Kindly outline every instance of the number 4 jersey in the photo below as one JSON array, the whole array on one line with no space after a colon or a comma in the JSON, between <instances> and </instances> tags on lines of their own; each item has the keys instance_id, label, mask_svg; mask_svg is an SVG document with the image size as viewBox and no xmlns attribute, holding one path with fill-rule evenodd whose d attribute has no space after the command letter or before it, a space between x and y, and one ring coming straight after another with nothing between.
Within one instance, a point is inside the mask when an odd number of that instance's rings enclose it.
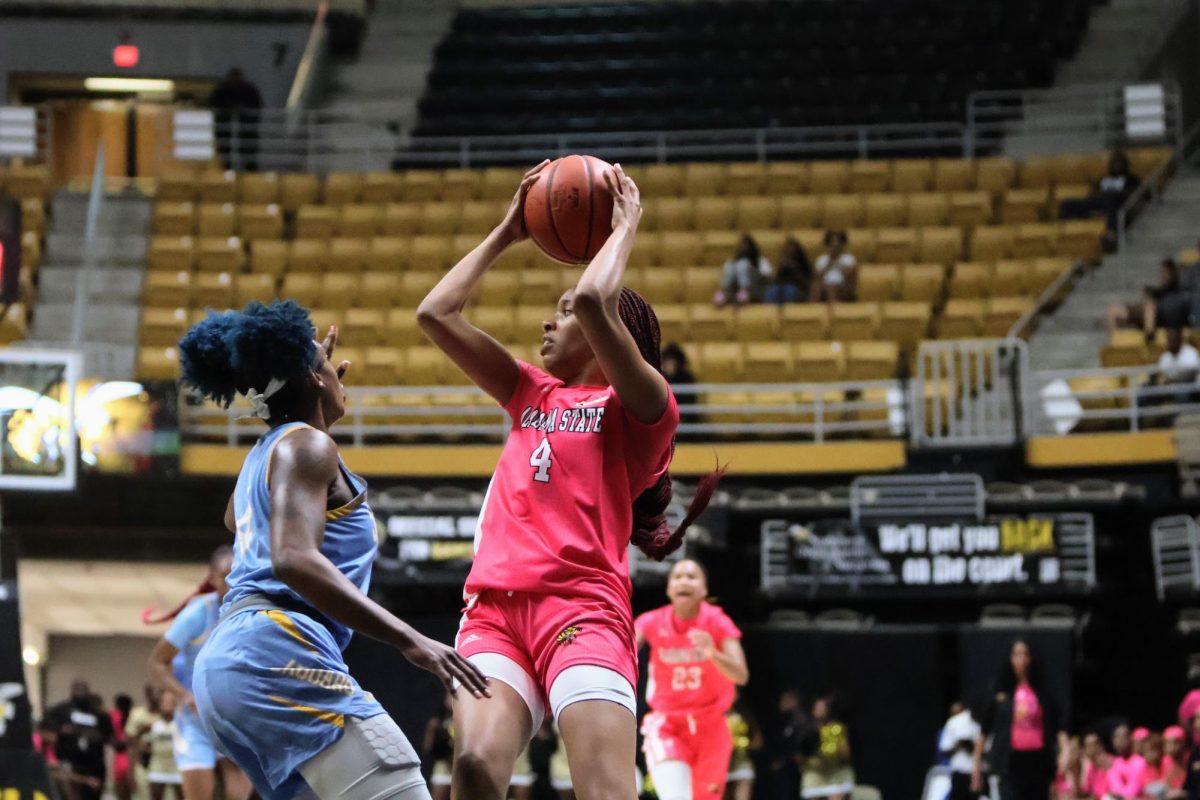
<instances>
[{"instance_id":1,"label":"number 4 jersey","mask_svg":"<svg viewBox=\"0 0 1200 800\"><path fill-rule=\"evenodd\" d=\"M598 599L628 613L631 590L627 554L632 532L632 501L656 482L669 466L680 414L674 397L668 392L668 405L659 422L642 424L624 409L612 386L569 386L531 365L519 361L520 374L511 400L504 406L513 423L481 509L475 540L475 558L465 586L468 598L488 589Z\"/></svg>"},{"instance_id":2,"label":"number 4 jersey","mask_svg":"<svg viewBox=\"0 0 1200 800\"><path fill-rule=\"evenodd\" d=\"M703 601L696 619L687 620L677 619L670 604L642 614L635 621L635 631L650 645L649 676L646 693L647 705L656 712L687 712L698 715L710 713L724 714L733 703L735 691L734 684L720 673L711 659L705 659L690 638L693 630L705 631L712 637L715 649L721 650L725 641L731 638L741 639L741 632L728 616L717 606Z\"/></svg>"}]
</instances>

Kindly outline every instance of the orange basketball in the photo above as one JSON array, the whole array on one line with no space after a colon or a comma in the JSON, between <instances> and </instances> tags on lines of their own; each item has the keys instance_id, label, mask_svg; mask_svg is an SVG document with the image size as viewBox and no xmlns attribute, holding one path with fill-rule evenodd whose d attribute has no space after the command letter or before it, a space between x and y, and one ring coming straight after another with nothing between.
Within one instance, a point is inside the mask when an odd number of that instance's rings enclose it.
<instances>
[{"instance_id":1,"label":"orange basketball","mask_svg":"<svg viewBox=\"0 0 1200 800\"><path fill-rule=\"evenodd\" d=\"M551 162L539 175L527 194L524 207L524 224L532 240L550 258L566 264L590 263L612 232L613 200L603 175L612 169L611 165L593 156L571 155Z\"/></svg>"}]
</instances>

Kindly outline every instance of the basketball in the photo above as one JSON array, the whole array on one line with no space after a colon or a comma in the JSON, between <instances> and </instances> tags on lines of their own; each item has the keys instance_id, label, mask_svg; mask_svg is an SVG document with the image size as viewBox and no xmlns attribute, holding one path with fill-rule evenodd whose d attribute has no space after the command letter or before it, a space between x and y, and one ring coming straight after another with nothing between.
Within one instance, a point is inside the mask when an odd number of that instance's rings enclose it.
<instances>
[{"instance_id":1,"label":"basketball","mask_svg":"<svg viewBox=\"0 0 1200 800\"><path fill-rule=\"evenodd\" d=\"M570 155L551 162L540 174L526 196L524 208L524 223L531 239L548 257L565 264L590 263L612 232L611 224L613 201L603 174L612 170L611 164L592 156Z\"/></svg>"}]
</instances>

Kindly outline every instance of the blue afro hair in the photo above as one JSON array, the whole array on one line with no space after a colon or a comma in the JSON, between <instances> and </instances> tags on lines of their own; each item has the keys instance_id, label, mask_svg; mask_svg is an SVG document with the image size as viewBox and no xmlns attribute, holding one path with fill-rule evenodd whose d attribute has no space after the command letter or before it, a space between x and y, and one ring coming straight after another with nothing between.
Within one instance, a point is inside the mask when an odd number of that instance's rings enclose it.
<instances>
[{"instance_id":1,"label":"blue afro hair","mask_svg":"<svg viewBox=\"0 0 1200 800\"><path fill-rule=\"evenodd\" d=\"M275 301L268 306L254 300L244 310L212 313L191 328L179 342L180 358L184 382L223 407L228 407L237 393L252 387L261 391L272 378L281 378L289 381L305 377L315 366L317 354L313 327L308 311L293 301Z\"/></svg>"}]
</instances>

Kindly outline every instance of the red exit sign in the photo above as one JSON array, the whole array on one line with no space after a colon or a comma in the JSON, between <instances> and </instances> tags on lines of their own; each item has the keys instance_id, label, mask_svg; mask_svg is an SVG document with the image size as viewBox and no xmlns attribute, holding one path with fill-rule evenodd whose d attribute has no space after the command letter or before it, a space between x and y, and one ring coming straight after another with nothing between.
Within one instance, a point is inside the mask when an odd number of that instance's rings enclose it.
<instances>
[{"instance_id":1,"label":"red exit sign","mask_svg":"<svg viewBox=\"0 0 1200 800\"><path fill-rule=\"evenodd\" d=\"M140 57L140 52L138 46L130 44L122 44L117 46L113 50L113 63L116 67L123 68L131 68L138 65Z\"/></svg>"}]
</instances>

